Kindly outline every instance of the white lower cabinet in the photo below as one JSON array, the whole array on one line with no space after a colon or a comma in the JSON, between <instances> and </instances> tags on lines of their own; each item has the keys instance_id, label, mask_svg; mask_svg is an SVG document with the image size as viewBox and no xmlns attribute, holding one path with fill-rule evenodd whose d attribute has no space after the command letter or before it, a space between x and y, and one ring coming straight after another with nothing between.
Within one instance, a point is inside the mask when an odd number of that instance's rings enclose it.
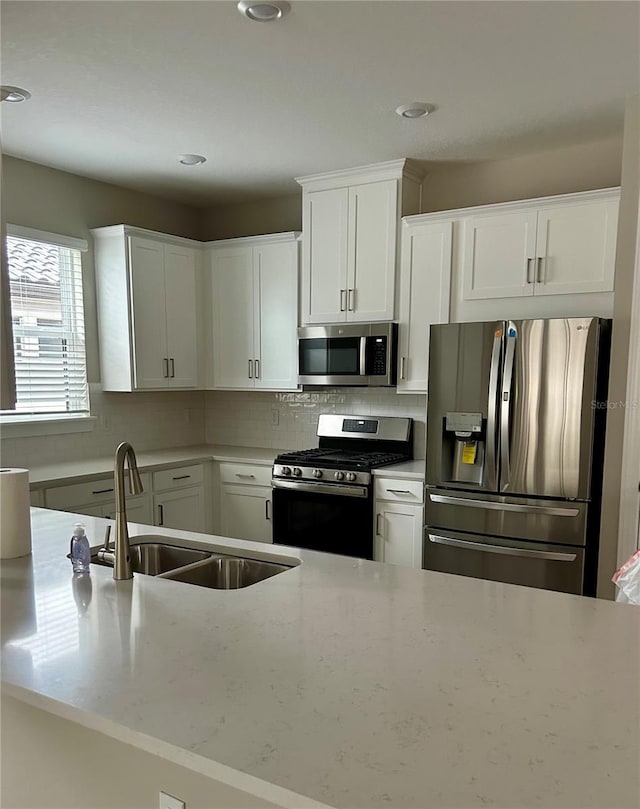
<instances>
[{"instance_id":1,"label":"white lower cabinet","mask_svg":"<svg viewBox=\"0 0 640 809\"><path fill-rule=\"evenodd\" d=\"M267 466L236 463L220 463L220 535L236 538L268 543L272 542L271 466Z\"/></svg>"},{"instance_id":2,"label":"white lower cabinet","mask_svg":"<svg viewBox=\"0 0 640 809\"><path fill-rule=\"evenodd\" d=\"M155 517L154 524L159 526L187 531L202 532L206 531L205 506L205 498L202 486L198 486L161 493L154 495L154 513Z\"/></svg>"},{"instance_id":3,"label":"white lower cabinet","mask_svg":"<svg viewBox=\"0 0 640 809\"><path fill-rule=\"evenodd\" d=\"M403 479L375 478L374 559L377 561L411 567L418 569L422 568L423 519L423 482Z\"/></svg>"}]
</instances>

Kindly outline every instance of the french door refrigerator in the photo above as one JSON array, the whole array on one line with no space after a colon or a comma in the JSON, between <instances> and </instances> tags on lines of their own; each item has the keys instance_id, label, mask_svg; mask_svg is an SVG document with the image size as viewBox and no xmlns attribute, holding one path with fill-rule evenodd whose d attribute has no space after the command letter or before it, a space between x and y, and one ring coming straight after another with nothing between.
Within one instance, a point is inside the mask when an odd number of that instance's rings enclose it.
<instances>
[{"instance_id":1,"label":"french door refrigerator","mask_svg":"<svg viewBox=\"0 0 640 809\"><path fill-rule=\"evenodd\" d=\"M596 318L561 318L448 324L431 326L427 418L425 525L423 567L427 569L578 594L595 595L603 460L610 322Z\"/></svg>"}]
</instances>

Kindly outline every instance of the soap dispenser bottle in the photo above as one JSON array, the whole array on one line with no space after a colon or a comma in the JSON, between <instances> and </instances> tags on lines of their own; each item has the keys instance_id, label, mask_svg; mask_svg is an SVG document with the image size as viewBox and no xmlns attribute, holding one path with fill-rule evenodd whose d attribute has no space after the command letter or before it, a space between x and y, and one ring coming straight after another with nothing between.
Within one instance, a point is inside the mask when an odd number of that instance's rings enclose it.
<instances>
[{"instance_id":1,"label":"soap dispenser bottle","mask_svg":"<svg viewBox=\"0 0 640 809\"><path fill-rule=\"evenodd\" d=\"M70 556L74 573L87 574L90 572L90 568L91 554L89 542L85 533L85 526L78 522L74 527L70 545Z\"/></svg>"}]
</instances>

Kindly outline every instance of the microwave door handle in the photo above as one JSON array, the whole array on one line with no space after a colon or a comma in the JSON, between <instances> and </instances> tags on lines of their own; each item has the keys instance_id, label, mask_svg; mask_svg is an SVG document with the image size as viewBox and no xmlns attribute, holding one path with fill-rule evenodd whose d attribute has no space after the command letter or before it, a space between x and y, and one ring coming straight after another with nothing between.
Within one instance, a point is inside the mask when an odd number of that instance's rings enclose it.
<instances>
[{"instance_id":1,"label":"microwave door handle","mask_svg":"<svg viewBox=\"0 0 640 809\"><path fill-rule=\"evenodd\" d=\"M363 336L360 339L359 365L360 367L360 376L366 376L366 351L367 337Z\"/></svg>"},{"instance_id":2,"label":"microwave door handle","mask_svg":"<svg viewBox=\"0 0 640 809\"><path fill-rule=\"evenodd\" d=\"M497 449L496 445L498 413L497 403L503 333L504 328L496 325L493 342L490 367L487 419L487 488L497 488Z\"/></svg>"},{"instance_id":3,"label":"microwave door handle","mask_svg":"<svg viewBox=\"0 0 640 809\"><path fill-rule=\"evenodd\" d=\"M504 368L502 384L502 392L500 404L500 450L501 472L501 484L499 488L503 490L507 488L510 480L510 454L511 410L513 371L517 333L514 322L509 321L506 328L505 341L505 351Z\"/></svg>"}]
</instances>

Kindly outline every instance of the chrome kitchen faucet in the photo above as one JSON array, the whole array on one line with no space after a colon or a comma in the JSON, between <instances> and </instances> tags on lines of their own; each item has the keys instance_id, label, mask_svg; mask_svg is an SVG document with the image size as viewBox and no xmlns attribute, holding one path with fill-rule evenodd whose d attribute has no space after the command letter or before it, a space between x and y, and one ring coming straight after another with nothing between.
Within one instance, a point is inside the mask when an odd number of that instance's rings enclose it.
<instances>
[{"instance_id":1,"label":"chrome kitchen faucet","mask_svg":"<svg viewBox=\"0 0 640 809\"><path fill-rule=\"evenodd\" d=\"M126 512L126 500L124 487L125 461L128 462L129 472L129 490L131 494L142 494L143 488L137 466L135 453L132 446L126 442L122 442L116 449L114 464L114 482L116 498L116 528L114 552L110 552L107 539L105 548L100 551L98 556L105 561L113 561L113 579L118 580L125 580L133 578Z\"/></svg>"}]
</instances>

